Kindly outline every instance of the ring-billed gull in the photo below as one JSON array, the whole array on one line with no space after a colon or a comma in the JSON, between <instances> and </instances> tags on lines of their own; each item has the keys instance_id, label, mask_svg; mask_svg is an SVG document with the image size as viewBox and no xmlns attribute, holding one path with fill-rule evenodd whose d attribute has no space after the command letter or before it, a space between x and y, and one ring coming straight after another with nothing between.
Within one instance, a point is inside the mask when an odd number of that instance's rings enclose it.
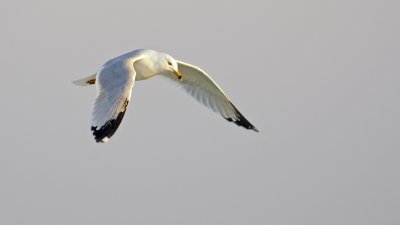
<instances>
[{"instance_id":1,"label":"ring-billed gull","mask_svg":"<svg viewBox=\"0 0 400 225\"><path fill-rule=\"evenodd\" d=\"M197 67L181 61L176 60L167 54L152 50L138 49L112 59L105 63L97 73L79 80L73 81L74 84L81 86L91 85L96 84L98 92L92 111L92 124L91 129L97 142L107 142L115 132L119 126L123 118L131 97L131 92L135 81L144 80L152 77L156 75L162 75L180 84L187 92L201 103L215 112L218 112L227 120L247 129L258 131L238 110L231 102L217 84L204 71Z\"/></svg>"}]
</instances>

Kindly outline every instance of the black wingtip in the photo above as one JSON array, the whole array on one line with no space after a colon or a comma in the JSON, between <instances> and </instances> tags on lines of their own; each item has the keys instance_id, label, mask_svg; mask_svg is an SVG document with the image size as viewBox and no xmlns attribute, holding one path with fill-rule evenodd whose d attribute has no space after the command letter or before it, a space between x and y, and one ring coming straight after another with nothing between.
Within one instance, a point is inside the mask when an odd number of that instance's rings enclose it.
<instances>
[{"instance_id":1,"label":"black wingtip","mask_svg":"<svg viewBox=\"0 0 400 225\"><path fill-rule=\"evenodd\" d=\"M129 102L127 100L126 102L124 111L119 112L118 116L114 119L108 121L99 129L97 129L97 127L92 126L91 129L93 131L93 135L97 143L101 142L103 143L108 141L108 139L112 137L118 128L125 114L126 110L126 108Z\"/></svg>"},{"instance_id":2,"label":"black wingtip","mask_svg":"<svg viewBox=\"0 0 400 225\"><path fill-rule=\"evenodd\" d=\"M224 118L227 120L231 122L233 122L239 126L244 127L244 128L252 130L256 132L259 132L259 130L246 119L235 106L231 103L230 103L233 108L234 108L237 118L233 119L234 118Z\"/></svg>"}]
</instances>

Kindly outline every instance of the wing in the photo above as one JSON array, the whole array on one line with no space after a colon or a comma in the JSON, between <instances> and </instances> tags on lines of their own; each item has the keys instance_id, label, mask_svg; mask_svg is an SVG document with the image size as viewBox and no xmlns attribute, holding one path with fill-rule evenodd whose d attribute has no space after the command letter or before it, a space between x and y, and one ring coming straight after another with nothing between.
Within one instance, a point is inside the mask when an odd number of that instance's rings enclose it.
<instances>
[{"instance_id":1,"label":"wing","mask_svg":"<svg viewBox=\"0 0 400 225\"><path fill-rule=\"evenodd\" d=\"M131 97L131 92L134 82L136 74L133 69L129 70L125 67L117 64L113 64L104 67L98 74L96 80L96 85L98 90L98 94L93 107L92 114L92 125L91 129L95 138L96 142L106 142L115 133L123 118Z\"/></svg>"},{"instance_id":2,"label":"wing","mask_svg":"<svg viewBox=\"0 0 400 225\"><path fill-rule=\"evenodd\" d=\"M179 81L176 76L170 75L164 75L178 83L184 88L184 90L198 101L215 112L220 113L223 117L229 121L234 123L247 129L251 129L257 132L260 131L248 121L238 110L230 101L220 87L213 81L211 77L204 72L204 71L197 67L181 61L177 61L178 63L178 69L182 76L182 81Z\"/></svg>"}]
</instances>

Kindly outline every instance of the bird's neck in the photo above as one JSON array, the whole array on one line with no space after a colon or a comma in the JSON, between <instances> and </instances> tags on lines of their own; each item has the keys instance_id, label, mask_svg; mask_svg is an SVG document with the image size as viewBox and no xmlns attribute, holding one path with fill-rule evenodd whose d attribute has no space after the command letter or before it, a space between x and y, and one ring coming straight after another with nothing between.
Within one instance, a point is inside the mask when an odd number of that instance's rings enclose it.
<instances>
[{"instance_id":1,"label":"bird's neck","mask_svg":"<svg viewBox=\"0 0 400 225\"><path fill-rule=\"evenodd\" d=\"M133 65L136 72L136 80L144 80L152 77L162 72L161 69L160 61L157 57L157 55L149 55L146 57L144 57L136 61L135 61Z\"/></svg>"}]
</instances>

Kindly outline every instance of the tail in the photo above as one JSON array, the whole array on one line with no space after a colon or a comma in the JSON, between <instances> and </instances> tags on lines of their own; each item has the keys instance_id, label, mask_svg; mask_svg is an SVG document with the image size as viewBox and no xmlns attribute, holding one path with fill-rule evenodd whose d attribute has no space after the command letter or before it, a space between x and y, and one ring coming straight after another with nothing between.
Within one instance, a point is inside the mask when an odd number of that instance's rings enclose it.
<instances>
[{"instance_id":1,"label":"tail","mask_svg":"<svg viewBox=\"0 0 400 225\"><path fill-rule=\"evenodd\" d=\"M84 86L91 85L95 84L96 80L96 75L98 74L93 74L93 75L77 80L73 81L72 83L79 86Z\"/></svg>"}]
</instances>

